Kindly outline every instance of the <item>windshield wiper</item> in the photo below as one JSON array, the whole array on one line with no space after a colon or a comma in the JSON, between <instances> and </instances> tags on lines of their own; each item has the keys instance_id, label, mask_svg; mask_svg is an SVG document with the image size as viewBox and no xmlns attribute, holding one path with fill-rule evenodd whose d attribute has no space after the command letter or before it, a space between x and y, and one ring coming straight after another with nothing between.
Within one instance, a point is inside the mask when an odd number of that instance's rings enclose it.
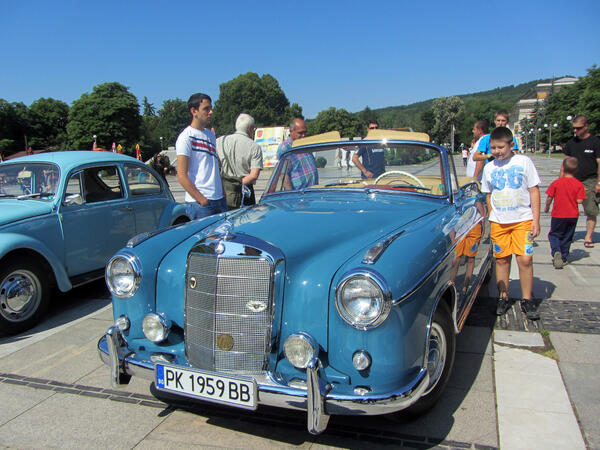
<instances>
[{"instance_id":1,"label":"windshield wiper","mask_svg":"<svg viewBox=\"0 0 600 450\"><path fill-rule=\"evenodd\" d=\"M17 196L16 198L19 200L28 199L28 198L45 197L50 197L56 195L52 192L48 193L40 193L42 192L39 193L25 194Z\"/></svg>"},{"instance_id":2,"label":"windshield wiper","mask_svg":"<svg viewBox=\"0 0 600 450\"><path fill-rule=\"evenodd\" d=\"M431 188L428 188L423 186L406 184L398 184L394 185L386 185L388 186L396 188L411 188L424 190L429 191L431 191Z\"/></svg>"},{"instance_id":3,"label":"windshield wiper","mask_svg":"<svg viewBox=\"0 0 600 450\"><path fill-rule=\"evenodd\" d=\"M14 198L15 196L16 195L10 194L0 193L0 198Z\"/></svg>"},{"instance_id":4,"label":"windshield wiper","mask_svg":"<svg viewBox=\"0 0 600 450\"><path fill-rule=\"evenodd\" d=\"M339 180L339 181L326 184L325 187L329 187L339 185L337 186L342 186L346 185L359 183L359 181L357 180L350 180L342 181L344 180Z\"/></svg>"}]
</instances>

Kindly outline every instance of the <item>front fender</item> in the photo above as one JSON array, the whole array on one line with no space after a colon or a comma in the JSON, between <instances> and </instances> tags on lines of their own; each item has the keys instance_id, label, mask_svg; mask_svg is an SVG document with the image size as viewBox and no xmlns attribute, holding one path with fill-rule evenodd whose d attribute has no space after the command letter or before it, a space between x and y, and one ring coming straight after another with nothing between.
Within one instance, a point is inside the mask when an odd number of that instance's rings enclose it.
<instances>
[{"instance_id":1,"label":"front fender","mask_svg":"<svg viewBox=\"0 0 600 450\"><path fill-rule=\"evenodd\" d=\"M11 252L25 249L35 252L45 259L50 266L59 289L63 292L69 291L72 287L70 280L64 268L64 264L61 260L47 245L31 236L18 233L10 233L3 232L0 244L0 259L2 259Z\"/></svg>"},{"instance_id":2,"label":"front fender","mask_svg":"<svg viewBox=\"0 0 600 450\"><path fill-rule=\"evenodd\" d=\"M160 221L159 228L168 227L172 225L178 218L183 217L187 217L185 205L173 202L170 202L165 208L161 216Z\"/></svg>"}]
</instances>

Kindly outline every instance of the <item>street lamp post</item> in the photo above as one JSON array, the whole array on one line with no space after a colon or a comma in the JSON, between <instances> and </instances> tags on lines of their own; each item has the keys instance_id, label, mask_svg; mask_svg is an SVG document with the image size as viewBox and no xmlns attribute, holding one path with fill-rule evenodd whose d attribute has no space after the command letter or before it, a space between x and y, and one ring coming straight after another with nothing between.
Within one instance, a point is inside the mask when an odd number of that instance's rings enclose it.
<instances>
[{"instance_id":1,"label":"street lamp post","mask_svg":"<svg viewBox=\"0 0 600 450\"><path fill-rule=\"evenodd\" d=\"M96 150L97 146L97 135L94 134L93 137L93 150Z\"/></svg>"},{"instance_id":2,"label":"street lamp post","mask_svg":"<svg viewBox=\"0 0 600 450\"><path fill-rule=\"evenodd\" d=\"M159 137L160 143L160 150L162 153L163 145L163 137L161 136Z\"/></svg>"},{"instance_id":3,"label":"street lamp post","mask_svg":"<svg viewBox=\"0 0 600 450\"><path fill-rule=\"evenodd\" d=\"M556 128L558 125L557 123L551 124L545 123L543 127L548 128L549 132L549 147L548 152L549 150L549 156L551 156L552 148L552 128Z\"/></svg>"}]
</instances>

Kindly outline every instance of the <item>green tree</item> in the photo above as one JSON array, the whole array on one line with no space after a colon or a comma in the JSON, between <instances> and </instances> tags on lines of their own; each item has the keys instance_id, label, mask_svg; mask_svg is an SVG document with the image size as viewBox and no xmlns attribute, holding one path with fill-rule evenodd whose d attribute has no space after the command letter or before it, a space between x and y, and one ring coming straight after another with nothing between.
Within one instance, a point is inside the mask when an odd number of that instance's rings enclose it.
<instances>
[{"instance_id":1,"label":"green tree","mask_svg":"<svg viewBox=\"0 0 600 450\"><path fill-rule=\"evenodd\" d=\"M27 106L20 102L16 102L10 103L0 98L0 149L7 154L14 153L25 149L29 144L28 140L32 133L31 127L29 121Z\"/></svg>"},{"instance_id":2,"label":"green tree","mask_svg":"<svg viewBox=\"0 0 600 450\"><path fill-rule=\"evenodd\" d=\"M67 137L67 133L66 129L68 122L69 106L62 101L50 98L41 98L33 102L29 107L28 114L30 126L32 131L32 136L29 141L30 145L34 148L46 148L58 149L66 147Z\"/></svg>"},{"instance_id":3,"label":"green tree","mask_svg":"<svg viewBox=\"0 0 600 450\"><path fill-rule=\"evenodd\" d=\"M432 140L439 144L443 144L450 143L451 139L451 132L453 124L457 128L461 126L464 116L465 109L464 102L458 97L454 96L449 98L443 97L434 100L432 109L433 113L434 121L431 131ZM454 142L457 142L456 137Z\"/></svg>"},{"instance_id":4,"label":"green tree","mask_svg":"<svg viewBox=\"0 0 600 450\"><path fill-rule=\"evenodd\" d=\"M144 117L151 116L156 116L156 113L155 108L153 104L149 102L148 98L144 95L143 102L143 115Z\"/></svg>"},{"instance_id":5,"label":"green tree","mask_svg":"<svg viewBox=\"0 0 600 450\"><path fill-rule=\"evenodd\" d=\"M287 98L274 77L268 74L259 77L256 73L248 72L220 85L219 99L215 102L213 124L218 135L228 134L234 131L236 117L243 112L249 114L254 117L257 126L267 126L287 124L291 120L292 116L302 112L298 105L292 109Z\"/></svg>"},{"instance_id":6,"label":"green tree","mask_svg":"<svg viewBox=\"0 0 600 450\"><path fill-rule=\"evenodd\" d=\"M126 153L135 154L135 146L140 136L141 117L139 113L139 104L135 96L129 92L127 87L117 82L108 82L94 87L92 93L84 93L78 100L74 101L69 113L69 122L67 126L67 135L72 146L77 149L91 149L93 142L93 136L96 135L98 146L109 149L114 141L123 146Z\"/></svg>"},{"instance_id":7,"label":"green tree","mask_svg":"<svg viewBox=\"0 0 600 450\"><path fill-rule=\"evenodd\" d=\"M329 109L319 112L315 119L307 123L307 134L311 135L323 133L331 131L339 131L342 137L352 137L365 135L366 129L366 125L355 115L350 113L344 109L337 109L331 106Z\"/></svg>"}]
</instances>

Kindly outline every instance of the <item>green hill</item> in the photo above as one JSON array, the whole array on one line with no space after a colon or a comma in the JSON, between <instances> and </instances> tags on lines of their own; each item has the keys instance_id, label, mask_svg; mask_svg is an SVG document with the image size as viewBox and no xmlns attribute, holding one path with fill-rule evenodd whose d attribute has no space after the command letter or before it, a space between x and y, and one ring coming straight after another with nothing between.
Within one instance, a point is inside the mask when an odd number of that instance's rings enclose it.
<instances>
[{"instance_id":1,"label":"green hill","mask_svg":"<svg viewBox=\"0 0 600 450\"><path fill-rule=\"evenodd\" d=\"M470 131L474 122L480 119L486 119L492 121L494 113L499 109L506 109L510 112L516 102L535 87L537 83L552 81L549 79L529 81L518 85L512 85L475 93L458 95L465 104L465 114L463 123L458 130L459 141L470 142ZM432 117L428 117L428 113L431 109L434 99L401 106L393 106L375 109L373 111L379 119L381 126L385 128L411 127L416 131L428 131Z\"/></svg>"}]
</instances>

